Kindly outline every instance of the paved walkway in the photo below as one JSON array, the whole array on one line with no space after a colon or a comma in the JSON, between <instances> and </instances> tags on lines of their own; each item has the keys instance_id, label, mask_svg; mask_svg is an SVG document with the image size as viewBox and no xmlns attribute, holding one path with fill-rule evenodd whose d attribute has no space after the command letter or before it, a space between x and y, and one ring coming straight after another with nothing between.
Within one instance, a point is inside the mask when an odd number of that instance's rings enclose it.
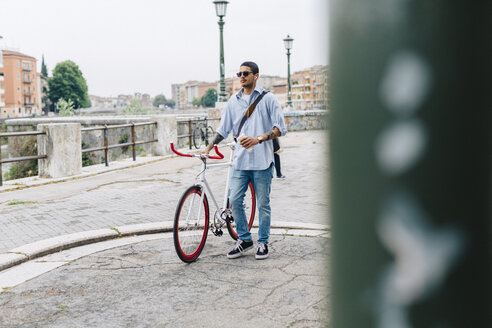
<instances>
[{"instance_id":1,"label":"paved walkway","mask_svg":"<svg viewBox=\"0 0 492 328\"><path fill-rule=\"evenodd\" d=\"M329 326L329 289L327 281L330 232L325 230L303 230L303 228L329 224L326 188L328 167L325 155L327 140L322 131L290 133L282 139L283 151L281 155L285 180L273 180L272 195L273 225L297 227L290 229L273 228L270 243L271 257L262 261L255 260L253 251L238 259L230 260L223 255L235 244L226 234L220 238L209 235L206 246L197 262L185 265L175 254L171 232L112 239L55 253L0 271L0 327L12 328L65 327L318 327ZM107 228L141 224L170 226L177 200L184 189L193 182L199 167L197 160L186 158L161 158L150 164L95 175L75 180L0 193L0 253L38 241L63 235L98 230L102 234L113 231ZM225 179L224 169L218 169L209 178L220 181Z\"/></svg>"},{"instance_id":2,"label":"paved walkway","mask_svg":"<svg viewBox=\"0 0 492 328\"><path fill-rule=\"evenodd\" d=\"M153 163L132 168L116 170L100 175L95 170L105 170L101 165L86 173L89 177L57 183L48 184L15 191L0 192L0 253L36 241L71 233L142 223L172 221L176 204L182 192L193 183L201 163L195 158L166 158L154 159ZM283 175L287 176L287 180L274 180L272 188L272 205L273 221L284 221L327 224L327 199L325 190L328 168L326 153L327 140L324 131L291 132L281 139L283 150L281 157ZM212 188L217 191L217 197L221 199L226 170L222 168L211 169L208 177L212 182ZM114 168L122 167L122 163L111 163ZM29 183L52 182L36 180Z\"/></svg>"},{"instance_id":3,"label":"paved walkway","mask_svg":"<svg viewBox=\"0 0 492 328\"><path fill-rule=\"evenodd\" d=\"M230 238L209 236L205 248L198 261L188 265L180 261L174 253L172 234L151 235L155 240L121 246L100 252L88 251L89 256L79 249L100 246L105 243L123 242L126 238L75 248L48 256L7 270L12 276L18 276L45 266L49 272L0 294L0 326L6 328L20 327L25 328L109 327L113 328L166 327L329 327L328 273L329 239L322 237L295 236L272 234L270 241L271 256L264 261L255 260L253 251L238 259L228 260L223 251L230 249L233 243ZM82 253L83 257L78 258L76 252ZM3 276L0 271L0 282Z\"/></svg>"}]
</instances>

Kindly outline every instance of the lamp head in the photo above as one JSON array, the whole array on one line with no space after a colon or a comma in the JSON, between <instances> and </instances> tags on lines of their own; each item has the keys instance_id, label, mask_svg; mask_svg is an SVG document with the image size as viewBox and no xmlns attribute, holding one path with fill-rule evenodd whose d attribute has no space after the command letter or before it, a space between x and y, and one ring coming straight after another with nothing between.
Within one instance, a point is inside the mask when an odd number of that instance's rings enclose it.
<instances>
[{"instance_id":1,"label":"lamp head","mask_svg":"<svg viewBox=\"0 0 492 328\"><path fill-rule=\"evenodd\" d=\"M212 2L215 4L216 14L219 17L224 17L226 14L227 5L229 2L225 0L217 0Z\"/></svg>"},{"instance_id":2,"label":"lamp head","mask_svg":"<svg viewBox=\"0 0 492 328\"><path fill-rule=\"evenodd\" d=\"M284 44L286 49L289 50L292 48L293 40L295 39L291 38L288 34L287 36L284 40L283 38Z\"/></svg>"}]
</instances>

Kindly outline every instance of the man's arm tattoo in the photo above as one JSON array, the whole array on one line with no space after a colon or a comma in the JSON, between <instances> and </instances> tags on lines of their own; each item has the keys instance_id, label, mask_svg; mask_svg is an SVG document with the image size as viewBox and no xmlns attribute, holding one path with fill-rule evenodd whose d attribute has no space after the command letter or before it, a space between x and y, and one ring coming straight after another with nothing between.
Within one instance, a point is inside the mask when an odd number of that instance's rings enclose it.
<instances>
[{"instance_id":1,"label":"man's arm tattoo","mask_svg":"<svg viewBox=\"0 0 492 328\"><path fill-rule=\"evenodd\" d=\"M279 136L280 134L280 132L277 127L275 127L268 133L267 138L267 140L273 139ZM277 133L278 131L278 135Z\"/></svg>"},{"instance_id":2,"label":"man's arm tattoo","mask_svg":"<svg viewBox=\"0 0 492 328\"><path fill-rule=\"evenodd\" d=\"M223 139L224 141L224 137L218 133L217 132L214 141L213 139L212 145L218 145Z\"/></svg>"}]
</instances>

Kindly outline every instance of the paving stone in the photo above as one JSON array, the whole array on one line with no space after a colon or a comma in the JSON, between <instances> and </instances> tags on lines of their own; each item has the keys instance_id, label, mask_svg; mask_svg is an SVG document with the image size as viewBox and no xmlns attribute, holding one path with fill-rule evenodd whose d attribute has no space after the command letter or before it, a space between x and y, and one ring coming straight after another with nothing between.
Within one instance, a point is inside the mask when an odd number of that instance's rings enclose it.
<instances>
[{"instance_id":1,"label":"paving stone","mask_svg":"<svg viewBox=\"0 0 492 328\"><path fill-rule=\"evenodd\" d=\"M194 159L175 158L146 165L142 167L106 173L89 178L25 189L20 191L0 193L0 253L25 244L66 234L133 224L173 221L176 205L183 191L193 183L200 170L199 162ZM284 180L273 179L271 199L272 211L272 222L279 221L297 222L301 224L322 224L329 225L326 193L328 164L325 157L327 141L326 136L322 131L291 132L281 139L283 151L281 157L283 174L288 177ZM212 169L207 176L213 189L219 193L215 197L221 200L226 176L226 169ZM14 195L20 201L32 201L36 202L7 206L10 195ZM78 185L85 185L76 192L71 192L71 188Z\"/></svg>"},{"instance_id":2,"label":"paving stone","mask_svg":"<svg viewBox=\"0 0 492 328\"><path fill-rule=\"evenodd\" d=\"M120 247L92 254L62 266L0 294L0 327L11 328L21 326L25 328L46 327L219 327L322 327L329 321L329 291L326 268L329 255L329 244L327 239L315 237L271 236L271 257L261 261L255 260L253 252L234 260L228 260L225 254L234 243L230 238L217 238L210 236L199 260L191 264L183 264L174 253L172 238L145 242ZM55 266L72 258L57 256L46 262L46 266Z\"/></svg>"}]
</instances>

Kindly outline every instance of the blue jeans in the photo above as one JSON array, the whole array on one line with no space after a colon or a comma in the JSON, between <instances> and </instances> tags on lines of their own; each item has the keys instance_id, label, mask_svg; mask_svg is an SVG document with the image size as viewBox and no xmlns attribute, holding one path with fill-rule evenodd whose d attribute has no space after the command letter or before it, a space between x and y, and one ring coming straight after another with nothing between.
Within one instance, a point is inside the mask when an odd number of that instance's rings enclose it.
<instances>
[{"instance_id":1,"label":"blue jeans","mask_svg":"<svg viewBox=\"0 0 492 328\"><path fill-rule=\"evenodd\" d=\"M259 223L258 242L268 244L270 232L271 214L270 198L271 184L273 176L273 164L265 170L238 170L232 169L229 194L229 200L231 204L232 212L236 225L236 230L240 240L247 241L252 241L251 234L248 229L248 221L247 221L243 203L246 191L250 182L252 182L254 187L256 198L256 204L259 214Z\"/></svg>"}]
</instances>

